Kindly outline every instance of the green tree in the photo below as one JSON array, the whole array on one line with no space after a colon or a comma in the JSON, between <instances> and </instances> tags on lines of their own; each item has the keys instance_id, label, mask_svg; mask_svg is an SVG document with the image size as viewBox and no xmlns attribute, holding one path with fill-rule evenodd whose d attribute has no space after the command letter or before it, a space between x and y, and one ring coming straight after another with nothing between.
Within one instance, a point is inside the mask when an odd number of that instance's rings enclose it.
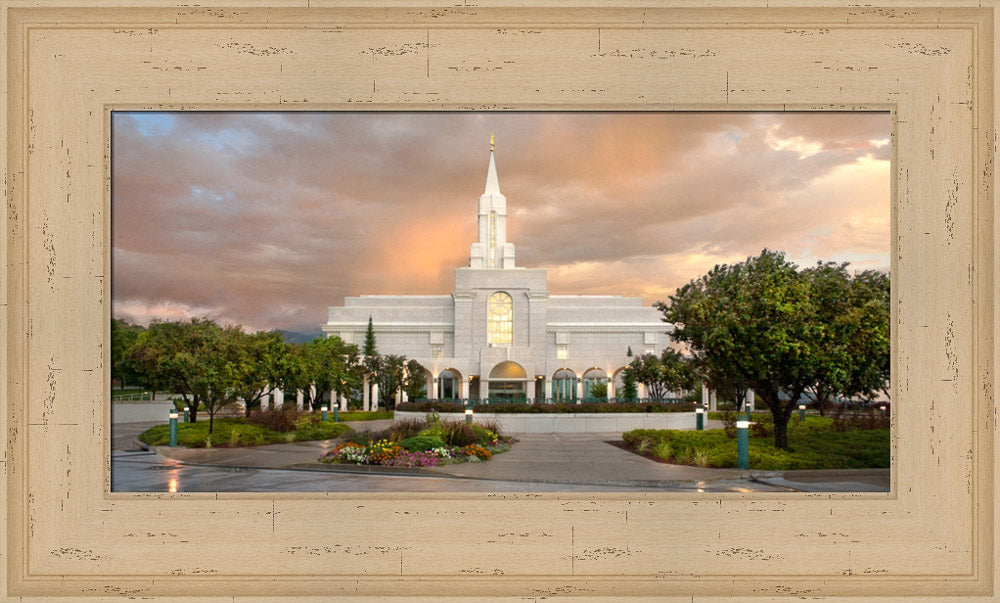
<instances>
[{"instance_id":1,"label":"green tree","mask_svg":"<svg viewBox=\"0 0 1000 603\"><path fill-rule=\"evenodd\" d=\"M234 401L237 369L240 363L240 327L223 329L210 320L193 319L189 322L154 322L139 336L129 353L129 359L146 380L160 384L181 396L185 404L190 408L192 421L197 421L198 405L203 405L209 415L209 434L213 431L215 413L224 406Z\"/></svg>"},{"instance_id":2,"label":"green tree","mask_svg":"<svg viewBox=\"0 0 1000 603\"><path fill-rule=\"evenodd\" d=\"M645 353L635 357L625 370L632 374L637 382L646 386L648 398L664 400L670 392L692 389L696 381L691 363L678 352L668 348L659 356L649 353Z\"/></svg>"},{"instance_id":3,"label":"green tree","mask_svg":"<svg viewBox=\"0 0 1000 603\"><path fill-rule=\"evenodd\" d=\"M286 365L286 356L290 354L290 346L278 331L261 332L237 335L239 341L240 361L236 368L236 381L235 385L236 395L244 401L246 417L255 409L260 407L261 399L272 392L282 382L282 374Z\"/></svg>"},{"instance_id":4,"label":"green tree","mask_svg":"<svg viewBox=\"0 0 1000 603\"><path fill-rule=\"evenodd\" d=\"M334 336L327 338L317 338L294 347L286 362L281 381L288 390L302 390L306 401L314 411L321 406L324 395L329 391L337 395L346 395L353 389L360 385L362 372L357 346L343 342L339 337Z\"/></svg>"},{"instance_id":5,"label":"green tree","mask_svg":"<svg viewBox=\"0 0 1000 603\"><path fill-rule=\"evenodd\" d=\"M387 409L394 407L395 393L403 386L405 377L406 357L398 355L377 356L378 360L377 367L373 375L379 387L379 396L380 406Z\"/></svg>"},{"instance_id":6,"label":"green tree","mask_svg":"<svg viewBox=\"0 0 1000 603\"><path fill-rule=\"evenodd\" d=\"M120 319L112 319L111 328L111 348L110 352L111 370L111 378L113 382L117 381L120 388L124 389L129 384L140 384L140 376L131 363L128 356L130 349L135 343L144 329L140 326L130 324Z\"/></svg>"},{"instance_id":7,"label":"green tree","mask_svg":"<svg viewBox=\"0 0 1000 603\"><path fill-rule=\"evenodd\" d=\"M590 398L597 400L606 401L608 392L608 388L607 383L602 381L603 382L595 382L590 385Z\"/></svg>"},{"instance_id":8,"label":"green tree","mask_svg":"<svg viewBox=\"0 0 1000 603\"><path fill-rule=\"evenodd\" d=\"M406 362L406 376L403 384L403 388L407 395L408 399L415 400L422 397L426 397L426 372L423 366L416 360L411 359Z\"/></svg>"},{"instance_id":9,"label":"green tree","mask_svg":"<svg viewBox=\"0 0 1000 603\"><path fill-rule=\"evenodd\" d=\"M626 401L635 401L638 397L638 382L634 370L629 366L622 371L622 386L616 394L616 399ZM627 356L632 357L632 352L629 346Z\"/></svg>"},{"instance_id":10,"label":"green tree","mask_svg":"<svg viewBox=\"0 0 1000 603\"><path fill-rule=\"evenodd\" d=\"M372 317L370 315L366 331L363 352L364 357L374 357L378 355Z\"/></svg>"},{"instance_id":11,"label":"green tree","mask_svg":"<svg viewBox=\"0 0 1000 603\"><path fill-rule=\"evenodd\" d=\"M200 348L200 341L209 327L205 322L196 319L188 323L175 321L169 322L154 321L139 335L127 353L128 361L139 374L142 382L154 389L166 390L173 394L180 395L185 403L191 410L191 420L196 422L200 397L194 386L199 368L192 350Z\"/></svg>"},{"instance_id":12,"label":"green tree","mask_svg":"<svg viewBox=\"0 0 1000 603\"><path fill-rule=\"evenodd\" d=\"M788 450L787 428L791 415L803 393L815 382L817 350L822 341L822 327L810 294L809 282L783 254L765 249L760 255L737 264L716 266L705 275L681 287L667 304L657 303L665 319L676 324L674 339L688 343L698 365L713 373L727 375L734 382L747 385L770 411L774 422L775 447Z\"/></svg>"},{"instance_id":13,"label":"green tree","mask_svg":"<svg viewBox=\"0 0 1000 603\"><path fill-rule=\"evenodd\" d=\"M236 390L240 368L243 357L243 334L240 326L221 328L213 322L207 322L198 347L190 351L198 368L193 379L193 387L209 415L209 436L213 433L215 416L218 411L237 400Z\"/></svg>"}]
</instances>

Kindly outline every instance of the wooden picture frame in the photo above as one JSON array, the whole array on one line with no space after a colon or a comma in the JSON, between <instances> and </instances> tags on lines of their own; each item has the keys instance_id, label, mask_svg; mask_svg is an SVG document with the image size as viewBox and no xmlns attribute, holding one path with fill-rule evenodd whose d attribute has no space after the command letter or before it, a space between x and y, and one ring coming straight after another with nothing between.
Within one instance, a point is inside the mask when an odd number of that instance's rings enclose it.
<instances>
[{"instance_id":1,"label":"wooden picture frame","mask_svg":"<svg viewBox=\"0 0 1000 603\"><path fill-rule=\"evenodd\" d=\"M650 7L637 2L578 2L569 7L501 1L434 9L399 0L364 8L341 2L211 2L209 7L85 0L38 7L30 0L7 0L0 8L5 75L2 160L7 204L0 245L4 268L0 309L5 387L0 425L8 440L0 461L0 494L7 528L0 537L3 598L195 597L205 600L365 597L646 597L660 601L768 600L793 596L840 598L997 601L996 367L997 193L995 188L997 0L882 2L878 8L831 2L670 1ZM892 110L893 114L893 460L891 492L862 494L595 493L509 494L121 494L109 492L110 118L111 109L254 109Z\"/></svg>"}]
</instances>

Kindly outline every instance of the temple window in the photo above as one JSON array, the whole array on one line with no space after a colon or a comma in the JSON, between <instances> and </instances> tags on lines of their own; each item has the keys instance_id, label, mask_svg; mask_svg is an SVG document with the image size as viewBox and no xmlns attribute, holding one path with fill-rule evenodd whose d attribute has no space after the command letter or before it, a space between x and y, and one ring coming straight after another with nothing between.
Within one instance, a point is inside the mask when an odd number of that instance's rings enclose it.
<instances>
[{"instance_id":1,"label":"temple window","mask_svg":"<svg viewBox=\"0 0 1000 603\"><path fill-rule=\"evenodd\" d=\"M511 296L504 292L496 292L489 297L488 304L488 346L508 346L512 344L513 326L513 304Z\"/></svg>"}]
</instances>

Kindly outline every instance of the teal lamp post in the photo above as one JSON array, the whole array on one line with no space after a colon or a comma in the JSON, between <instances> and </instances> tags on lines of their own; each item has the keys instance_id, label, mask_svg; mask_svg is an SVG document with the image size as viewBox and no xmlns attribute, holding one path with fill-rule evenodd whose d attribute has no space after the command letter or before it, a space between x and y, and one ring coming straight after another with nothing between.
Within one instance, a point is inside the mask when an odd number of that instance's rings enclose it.
<instances>
[{"instance_id":1,"label":"teal lamp post","mask_svg":"<svg viewBox=\"0 0 1000 603\"><path fill-rule=\"evenodd\" d=\"M178 414L176 411L172 411L168 414L169 422L169 447L175 447L178 445Z\"/></svg>"}]
</instances>

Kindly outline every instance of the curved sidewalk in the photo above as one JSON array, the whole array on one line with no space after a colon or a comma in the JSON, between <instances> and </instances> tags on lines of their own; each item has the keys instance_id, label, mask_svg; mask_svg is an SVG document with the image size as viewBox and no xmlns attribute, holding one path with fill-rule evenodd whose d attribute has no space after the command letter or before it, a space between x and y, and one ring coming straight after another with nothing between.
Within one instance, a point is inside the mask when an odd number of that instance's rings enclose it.
<instances>
[{"instance_id":1,"label":"curved sidewalk","mask_svg":"<svg viewBox=\"0 0 1000 603\"><path fill-rule=\"evenodd\" d=\"M618 433L596 434L571 434L520 434L511 450L484 462L462 463L429 468L399 468L375 466L335 465L320 463L316 460L336 444L331 440L239 448L196 449L157 447L156 451L163 456L189 464L270 469L285 469L390 475L428 476L544 483L641 486L653 489L686 485L696 489L699 483L724 482L731 484L754 482L768 485L775 490L843 492L889 492L889 469L766 472L703 468L659 463L631 453L607 443L622 438ZM355 429L381 429L377 424L360 424Z\"/></svg>"}]
</instances>

